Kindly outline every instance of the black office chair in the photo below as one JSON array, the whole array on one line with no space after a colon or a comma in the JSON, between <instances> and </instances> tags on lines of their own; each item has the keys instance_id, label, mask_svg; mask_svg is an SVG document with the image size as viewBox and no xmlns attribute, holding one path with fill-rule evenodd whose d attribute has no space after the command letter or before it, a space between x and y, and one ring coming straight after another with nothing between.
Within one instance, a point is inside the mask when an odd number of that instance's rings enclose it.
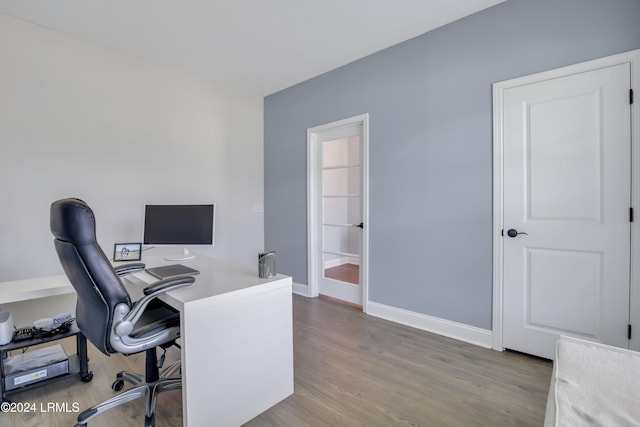
<instances>
[{"instance_id":1,"label":"black office chair","mask_svg":"<svg viewBox=\"0 0 640 427\"><path fill-rule=\"evenodd\" d=\"M146 351L146 376L127 372L118 373L112 387L116 392L123 387L125 381L133 383L134 387L123 392L100 404L80 413L76 427L85 426L90 419L111 408L141 397L146 398L145 427L154 427L156 397L159 392L181 388L181 378L174 376L179 370L179 364L174 364L159 372L165 354L158 360L156 350L157 345L164 349L174 344L179 335L180 328L178 312L156 298L162 293L191 284L195 279L189 275L158 281L145 288L143 297L133 304L119 276L143 269L145 264L139 263L130 264L114 269L96 241L94 213L83 200L69 198L56 201L51 205L50 226L55 239L55 249L66 274L77 293L76 319L78 327L91 343L106 355L121 353L125 355Z\"/></svg>"}]
</instances>

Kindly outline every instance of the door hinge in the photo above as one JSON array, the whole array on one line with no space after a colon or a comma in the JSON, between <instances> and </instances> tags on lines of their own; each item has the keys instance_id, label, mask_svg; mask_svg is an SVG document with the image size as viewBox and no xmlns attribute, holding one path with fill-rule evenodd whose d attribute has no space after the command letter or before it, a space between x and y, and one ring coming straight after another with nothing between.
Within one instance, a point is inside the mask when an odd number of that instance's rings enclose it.
<instances>
[{"instance_id":1,"label":"door hinge","mask_svg":"<svg viewBox=\"0 0 640 427\"><path fill-rule=\"evenodd\" d=\"M633 89L630 89L629 92L629 103L632 104L634 103L634 93Z\"/></svg>"},{"instance_id":2,"label":"door hinge","mask_svg":"<svg viewBox=\"0 0 640 427\"><path fill-rule=\"evenodd\" d=\"M634 222L634 210L631 206L629 212L629 220L630 222Z\"/></svg>"},{"instance_id":3,"label":"door hinge","mask_svg":"<svg viewBox=\"0 0 640 427\"><path fill-rule=\"evenodd\" d=\"M632 330L632 326L630 323L628 326L628 339L630 340L632 335L631 334Z\"/></svg>"}]
</instances>

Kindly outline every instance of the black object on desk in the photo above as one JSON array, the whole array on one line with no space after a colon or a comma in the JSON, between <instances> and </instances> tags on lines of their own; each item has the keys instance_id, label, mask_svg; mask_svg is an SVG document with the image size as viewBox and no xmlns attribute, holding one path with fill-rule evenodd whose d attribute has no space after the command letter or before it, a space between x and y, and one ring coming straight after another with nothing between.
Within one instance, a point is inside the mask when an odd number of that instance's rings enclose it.
<instances>
[{"instance_id":1,"label":"black object on desk","mask_svg":"<svg viewBox=\"0 0 640 427\"><path fill-rule=\"evenodd\" d=\"M46 384L78 374L82 382L90 382L93 377L93 373L88 370L87 344L85 336L79 330L76 325L70 325L68 331L46 336L37 336L30 338L12 342L5 345L0 345L0 379L1 401L8 401L7 396L12 393L24 391L38 386ZM10 391L6 391L4 383L6 373L4 365L10 351L17 350L54 341L72 336L76 336L76 341L77 353L69 356L69 373L55 377L36 383L30 384Z\"/></svg>"},{"instance_id":2,"label":"black object on desk","mask_svg":"<svg viewBox=\"0 0 640 427\"><path fill-rule=\"evenodd\" d=\"M164 279L176 277L186 275L198 275L199 271L181 264L172 264L174 265L169 265L157 267L147 268L146 271L149 274L159 279Z\"/></svg>"}]
</instances>

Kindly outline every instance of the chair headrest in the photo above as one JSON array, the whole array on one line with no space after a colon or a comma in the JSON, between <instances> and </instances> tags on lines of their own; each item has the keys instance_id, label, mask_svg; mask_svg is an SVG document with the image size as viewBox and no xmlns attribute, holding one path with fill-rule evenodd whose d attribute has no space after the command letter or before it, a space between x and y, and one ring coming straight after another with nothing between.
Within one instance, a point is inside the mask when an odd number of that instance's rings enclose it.
<instances>
[{"instance_id":1,"label":"chair headrest","mask_svg":"<svg viewBox=\"0 0 640 427\"><path fill-rule=\"evenodd\" d=\"M53 202L50 211L50 225L51 231L56 239L68 242L77 245L84 245L96 242L95 223L95 218L91 209L84 201L74 198L67 198Z\"/></svg>"}]
</instances>

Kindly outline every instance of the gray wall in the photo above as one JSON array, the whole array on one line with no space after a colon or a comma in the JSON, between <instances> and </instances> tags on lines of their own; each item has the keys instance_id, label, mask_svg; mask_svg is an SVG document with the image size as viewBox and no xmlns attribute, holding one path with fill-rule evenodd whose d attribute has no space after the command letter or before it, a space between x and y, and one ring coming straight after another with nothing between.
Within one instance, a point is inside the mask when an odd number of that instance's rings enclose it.
<instances>
[{"instance_id":1,"label":"gray wall","mask_svg":"<svg viewBox=\"0 0 640 427\"><path fill-rule=\"evenodd\" d=\"M306 193L306 128L363 113L370 113L370 300L379 303L487 329L491 329L492 291L492 114L491 83L640 48L640 0L511 0L367 57L265 98L265 248L278 252L278 272L293 275L294 282L307 284Z\"/></svg>"}]
</instances>

